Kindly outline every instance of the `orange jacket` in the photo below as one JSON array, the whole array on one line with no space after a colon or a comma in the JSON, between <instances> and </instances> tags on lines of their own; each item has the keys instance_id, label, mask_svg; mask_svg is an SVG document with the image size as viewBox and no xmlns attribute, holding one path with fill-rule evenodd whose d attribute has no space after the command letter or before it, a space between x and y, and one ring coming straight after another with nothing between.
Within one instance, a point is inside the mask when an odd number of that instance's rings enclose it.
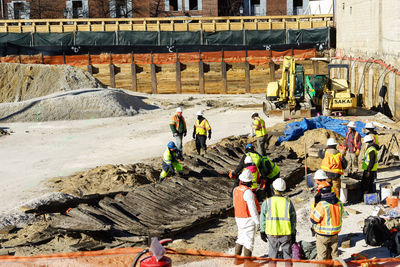
<instances>
[{"instance_id":1,"label":"orange jacket","mask_svg":"<svg viewBox=\"0 0 400 267\"><path fill-rule=\"evenodd\" d=\"M343 208L343 204L339 201L335 204L331 204L324 200L322 200L312 209L310 217L316 224L313 225L313 229L319 234L323 235L327 235L329 236L338 234L341 230L342 222Z\"/></svg>"},{"instance_id":2,"label":"orange jacket","mask_svg":"<svg viewBox=\"0 0 400 267\"><path fill-rule=\"evenodd\" d=\"M329 152L328 153L326 150L324 159L322 161L321 165L321 169L328 172L335 173L343 175L344 173L344 171L341 162L342 158L342 154L340 153L338 153L334 155Z\"/></svg>"},{"instance_id":3,"label":"orange jacket","mask_svg":"<svg viewBox=\"0 0 400 267\"><path fill-rule=\"evenodd\" d=\"M243 195L246 190L251 188L243 185L239 185L239 186L235 188L233 193L235 217L240 218L247 218L251 217L247 204L247 202L243 199ZM254 196L254 197L258 213L260 210L260 206L255 195Z\"/></svg>"}]
</instances>

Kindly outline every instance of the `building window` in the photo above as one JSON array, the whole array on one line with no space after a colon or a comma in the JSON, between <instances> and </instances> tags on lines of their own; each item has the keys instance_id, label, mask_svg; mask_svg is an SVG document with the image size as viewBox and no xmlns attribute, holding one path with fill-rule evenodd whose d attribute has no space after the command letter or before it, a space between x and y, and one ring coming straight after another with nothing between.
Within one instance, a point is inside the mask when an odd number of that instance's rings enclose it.
<instances>
[{"instance_id":1,"label":"building window","mask_svg":"<svg viewBox=\"0 0 400 267\"><path fill-rule=\"evenodd\" d=\"M14 19L22 19L24 14L24 3L20 3L22 2L18 3L14 3Z\"/></svg>"},{"instance_id":2,"label":"building window","mask_svg":"<svg viewBox=\"0 0 400 267\"><path fill-rule=\"evenodd\" d=\"M30 3L25 1L12 1L8 3L7 4L8 19L29 19L30 17Z\"/></svg>"},{"instance_id":3,"label":"building window","mask_svg":"<svg viewBox=\"0 0 400 267\"><path fill-rule=\"evenodd\" d=\"M189 0L189 10L198 10L198 0Z\"/></svg>"},{"instance_id":4,"label":"building window","mask_svg":"<svg viewBox=\"0 0 400 267\"><path fill-rule=\"evenodd\" d=\"M169 3L170 7L170 11L178 11L178 0L170 0Z\"/></svg>"},{"instance_id":5,"label":"building window","mask_svg":"<svg viewBox=\"0 0 400 267\"><path fill-rule=\"evenodd\" d=\"M127 13L127 1L125 0L116 0L116 16L117 18L126 17Z\"/></svg>"},{"instance_id":6,"label":"building window","mask_svg":"<svg viewBox=\"0 0 400 267\"><path fill-rule=\"evenodd\" d=\"M75 18L83 17L82 14L83 9L83 5L82 1L73 1L72 4L72 17Z\"/></svg>"}]
</instances>

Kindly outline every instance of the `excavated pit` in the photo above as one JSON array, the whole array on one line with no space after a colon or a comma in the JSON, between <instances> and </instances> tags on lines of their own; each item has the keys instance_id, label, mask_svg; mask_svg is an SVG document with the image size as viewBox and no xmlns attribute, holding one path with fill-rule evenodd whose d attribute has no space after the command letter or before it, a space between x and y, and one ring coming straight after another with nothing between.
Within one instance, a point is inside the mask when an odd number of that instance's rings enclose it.
<instances>
[{"instance_id":1,"label":"excavated pit","mask_svg":"<svg viewBox=\"0 0 400 267\"><path fill-rule=\"evenodd\" d=\"M36 222L21 228L7 226L0 230L1 247L0 254L7 255L30 255L48 253L91 250L142 245L148 242L149 237L178 237L193 229L198 230L211 225L217 220L232 216L233 206L231 196L233 181L227 177L228 171L235 168L244 152L243 147L250 140L246 137L227 137L218 144L211 146L204 157L194 154L190 148L185 147L184 177L172 177L161 182L157 182L160 171L161 157L147 164L142 163L127 165L106 165L66 177L53 179L48 182L49 187L70 196L67 200L44 202L34 207L24 207L24 212L37 215ZM289 187L295 188L304 178L304 168L294 152L282 146L278 147L270 145L268 150L270 159L281 166L281 178L285 179ZM231 246L233 241L229 239L225 246ZM300 195L302 190L297 190Z\"/></svg>"}]
</instances>

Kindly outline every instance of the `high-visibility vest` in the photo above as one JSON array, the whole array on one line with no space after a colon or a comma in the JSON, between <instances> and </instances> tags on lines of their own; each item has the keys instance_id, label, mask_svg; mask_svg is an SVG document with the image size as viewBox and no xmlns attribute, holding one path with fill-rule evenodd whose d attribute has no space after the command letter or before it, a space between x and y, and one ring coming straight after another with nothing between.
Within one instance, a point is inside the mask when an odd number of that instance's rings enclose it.
<instances>
[{"instance_id":1,"label":"high-visibility vest","mask_svg":"<svg viewBox=\"0 0 400 267\"><path fill-rule=\"evenodd\" d=\"M378 167L378 153L377 149L373 146L369 146L371 147L368 147L364 155L364 161L363 159L362 169L367 171L370 160L369 152L374 151L375 155L375 161L372 169L370 170L372 171L376 171Z\"/></svg>"},{"instance_id":2,"label":"high-visibility vest","mask_svg":"<svg viewBox=\"0 0 400 267\"><path fill-rule=\"evenodd\" d=\"M254 191L257 190L260 178L259 170L258 169L255 165L250 165L252 166L248 166L244 168L248 170L252 173L252 177L253 176L251 189Z\"/></svg>"},{"instance_id":3,"label":"high-visibility vest","mask_svg":"<svg viewBox=\"0 0 400 267\"><path fill-rule=\"evenodd\" d=\"M176 157L176 153L174 152L170 153L172 152L167 148L164 153L163 156L163 161L168 165L172 164L173 159L177 158Z\"/></svg>"},{"instance_id":4,"label":"high-visibility vest","mask_svg":"<svg viewBox=\"0 0 400 267\"><path fill-rule=\"evenodd\" d=\"M245 191L251 189L248 187L243 185L239 185L234 189L233 196L234 207L235 217L240 218L247 218L251 217L248 207L247 202L243 199L243 195ZM254 196L255 203L258 211L260 210L260 206L253 192L252 193Z\"/></svg>"},{"instance_id":5,"label":"high-visibility vest","mask_svg":"<svg viewBox=\"0 0 400 267\"><path fill-rule=\"evenodd\" d=\"M272 178L276 176L280 171L280 168L266 156L263 156L261 160L262 164L261 162L263 168L266 169L266 164L270 164L272 168L272 170L267 176L267 178Z\"/></svg>"},{"instance_id":6,"label":"high-visibility vest","mask_svg":"<svg viewBox=\"0 0 400 267\"><path fill-rule=\"evenodd\" d=\"M326 201L321 200L317 205L311 212L311 219L318 222L317 224L313 224L313 229L318 233L324 235L334 235L338 234L341 230L342 223L343 205L339 200L337 204L331 204Z\"/></svg>"},{"instance_id":7,"label":"high-visibility vest","mask_svg":"<svg viewBox=\"0 0 400 267\"><path fill-rule=\"evenodd\" d=\"M180 124L179 124L180 122L179 117L176 113L175 115L171 117L170 124L170 125L174 125L176 130L179 131ZM184 130L186 130L186 124L185 120L183 116L181 116L184 126Z\"/></svg>"},{"instance_id":8,"label":"high-visibility vest","mask_svg":"<svg viewBox=\"0 0 400 267\"><path fill-rule=\"evenodd\" d=\"M252 159L254 164L258 167L261 161L261 157L258 153L248 152L247 151L246 156L250 156Z\"/></svg>"},{"instance_id":9,"label":"high-visibility vest","mask_svg":"<svg viewBox=\"0 0 400 267\"><path fill-rule=\"evenodd\" d=\"M207 131L211 130L211 128L208 121L205 119L204 118L200 124L198 119L195 123L196 130L196 134L203 135L207 136Z\"/></svg>"},{"instance_id":10,"label":"high-visibility vest","mask_svg":"<svg viewBox=\"0 0 400 267\"><path fill-rule=\"evenodd\" d=\"M378 135L376 134L370 133L369 135L371 136L375 144L379 145L378 139Z\"/></svg>"},{"instance_id":11,"label":"high-visibility vest","mask_svg":"<svg viewBox=\"0 0 400 267\"><path fill-rule=\"evenodd\" d=\"M263 119L259 118L255 118L252 126L255 130L256 136L258 137L265 136L267 133L267 131L265 127L265 123Z\"/></svg>"},{"instance_id":12,"label":"high-visibility vest","mask_svg":"<svg viewBox=\"0 0 400 267\"><path fill-rule=\"evenodd\" d=\"M341 163L342 155L341 153L338 153L334 155L328 152L325 152L325 156L321 164L321 169L328 172L335 173L343 175L344 173L344 171Z\"/></svg>"},{"instance_id":13,"label":"high-visibility vest","mask_svg":"<svg viewBox=\"0 0 400 267\"><path fill-rule=\"evenodd\" d=\"M265 233L269 235L277 236L286 235L291 235L292 231L290 217L290 201L288 198L280 196L274 196L267 199L266 223L265 228Z\"/></svg>"}]
</instances>

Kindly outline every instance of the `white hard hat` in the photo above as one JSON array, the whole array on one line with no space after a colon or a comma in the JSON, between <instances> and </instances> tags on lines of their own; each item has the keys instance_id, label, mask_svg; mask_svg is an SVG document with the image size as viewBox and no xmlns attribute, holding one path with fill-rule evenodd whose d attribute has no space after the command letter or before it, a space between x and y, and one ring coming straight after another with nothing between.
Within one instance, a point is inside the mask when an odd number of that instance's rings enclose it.
<instances>
[{"instance_id":1,"label":"white hard hat","mask_svg":"<svg viewBox=\"0 0 400 267\"><path fill-rule=\"evenodd\" d=\"M250 156L246 156L245 160L244 161L245 165L246 164L254 163L252 157Z\"/></svg>"},{"instance_id":2,"label":"white hard hat","mask_svg":"<svg viewBox=\"0 0 400 267\"><path fill-rule=\"evenodd\" d=\"M243 182L251 182L253 180L253 176L250 170L246 169L244 169L242 173L239 175L239 179Z\"/></svg>"},{"instance_id":3,"label":"white hard hat","mask_svg":"<svg viewBox=\"0 0 400 267\"><path fill-rule=\"evenodd\" d=\"M180 107L179 106L176 110L177 114L179 112L182 112L182 108Z\"/></svg>"},{"instance_id":4,"label":"white hard hat","mask_svg":"<svg viewBox=\"0 0 400 267\"><path fill-rule=\"evenodd\" d=\"M334 138L330 138L327 140L327 144L326 145L328 146L337 145L337 143Z\"/></svg>"},{"instance_id":5,"label":"white hard hat","mask_svg":"<svg viewBox=\"0 0 400 267\"><path fill-rule=\"evenodd\" d=\"M352 128L356 128L356 125L354 121L350 121L347 126L348 127Z\"/></svg>"},{"instance_id":6,"label":"white hard hat","mask_svg":"<svg viewBox=\"0 0 400 267\"><path fill-rule=\"evenodd\" d=\"M366 122L365 128L368 129L374 129L375 127L372 122L368 122L367 124Z\"/></svg>"},{"instance_id":7,"label":"white hard hat","mask_svg":"<svg viewBox=\"0 0 400 267\"><path fill-rule=\"evenodd\" d=\"M368 135L367 134L364 138L364 143L370 142L374 140L373 139L372 136Z\"/></svg>"},{"instance_id":8,"label":"white hard hat","mask_svg":"<svg viewBox=\"0 0 400 267\"><path fill-rule=\"evenodd\" d=\"M317 180L324 180L328 178L325 171L321 170L317 170L314 174L314 179Z\"/></svg>"},{"instance_id":9,"label":"white hard hat","mask_svg":"<svg viewBox=\"0 0 400 267\"><path fill-rule=\"evenodd\" d=\"M280 192L284 192L286 189L286 185L285 181L281 178L277 178L273 183L272 185L275 190Z\"/></svg>"},{"instance_id":10,"label":"white hard hat","mask_svg":"<svg viewBox=\"0 0 400 267\"><path fill-rule=\"evenodd\" d=\"M204 116L203 112L204 111L200 110L197 112L197 116Z\"/></svg>"},{"instance_id":11,"label":"white hard hat","mask_svg":"<svg viewBox=\"0 0 400 267\"><path fill-rule=\"evenodd\" d=\"M251 115L251 117L256 116L258 116L258 113L257 112L253 112Z\"/></svg>"}]
</instances>

